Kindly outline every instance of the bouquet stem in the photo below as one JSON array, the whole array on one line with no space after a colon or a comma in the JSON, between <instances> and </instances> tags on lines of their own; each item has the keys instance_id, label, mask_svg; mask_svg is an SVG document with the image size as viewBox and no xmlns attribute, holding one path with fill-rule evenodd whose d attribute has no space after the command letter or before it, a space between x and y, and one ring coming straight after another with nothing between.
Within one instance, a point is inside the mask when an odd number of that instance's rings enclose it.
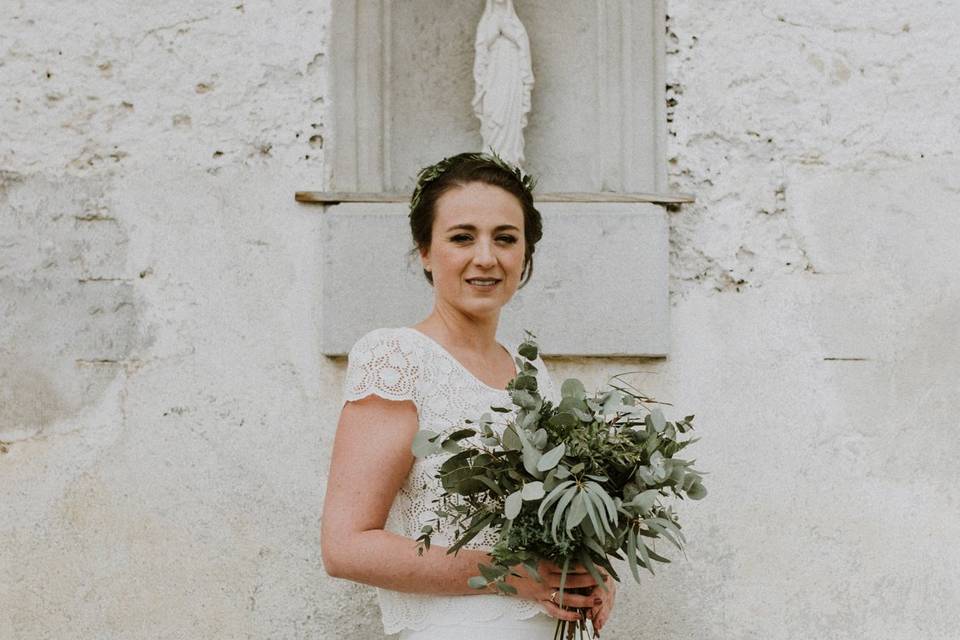
<instances>
[{"instance_id":1,"label":"bouquet stem","mask_svg":"<svg viewBox=\"0 0 960 640\"><path fill-rule=\"evenodd\" d=\"M587 627L587 614L590 609L560 607L565 610L572 611L576 611L580 616L579 621L571 621L558 619L553 640L582 640L586 637ZM587 595L592 591L588 588L580 588L578 589L570 589L564 591L583 595ZM595 639L601 637L591 623L592 638Z\"/></svg>"}]
</instances>

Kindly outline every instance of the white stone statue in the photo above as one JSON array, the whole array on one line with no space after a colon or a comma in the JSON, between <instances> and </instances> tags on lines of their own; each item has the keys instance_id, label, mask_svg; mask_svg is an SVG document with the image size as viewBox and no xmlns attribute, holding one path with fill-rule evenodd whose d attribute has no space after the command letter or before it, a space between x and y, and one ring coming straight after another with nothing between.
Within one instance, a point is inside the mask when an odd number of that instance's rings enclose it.
<instances>
[{"instance_id":1,"label":"white stone statue","mask_svg":"<svg viewBox=\"0 0 960 640\"><path fill-rule=\"evenodd\" d=\"M524 159L524 145L523 132L531 106L531 92L534 81L528 36L514 9L513 0L486 0L486 6L478 26L475 43L474 75L476 88L472 104L475 115L480 119L484 153L492 147L504 160L520 166Z\"/></svg>"}]
</instances>

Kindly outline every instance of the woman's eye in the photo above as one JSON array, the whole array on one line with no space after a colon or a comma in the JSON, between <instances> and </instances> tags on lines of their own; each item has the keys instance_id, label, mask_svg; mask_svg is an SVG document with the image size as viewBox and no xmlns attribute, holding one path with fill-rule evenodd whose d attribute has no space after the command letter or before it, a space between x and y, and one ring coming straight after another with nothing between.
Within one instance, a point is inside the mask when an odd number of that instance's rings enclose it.
<instances>
[{"instance_id":1,"label":"woman's eye","mask_svg":"<svg viewBox=\"0 0 960 640\"><path fill-rule=\"evenodd\" d=\"M470 240L471 236L462 234L451 237L451 240L455 242L462 242ZM503 241L510 243L513 243L517 242L517 238L513 236L507 236L505 235L498 237L498 240Z\"/></svg>"}]
</instances>

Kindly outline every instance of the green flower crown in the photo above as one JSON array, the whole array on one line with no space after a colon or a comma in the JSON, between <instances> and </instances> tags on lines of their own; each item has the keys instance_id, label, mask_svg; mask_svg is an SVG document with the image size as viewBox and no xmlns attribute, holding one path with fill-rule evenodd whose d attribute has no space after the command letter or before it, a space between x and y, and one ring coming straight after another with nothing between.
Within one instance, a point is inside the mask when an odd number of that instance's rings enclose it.
<instances>
[{"instance_id":1,"label":"green flower crown","mask_svg":"<svg viewBox=\"0 0 960 640\"><path fill-rule=\"evenodd\" d=\"M424 190L428 184L448 171L451 167L455 159L461 160L464 155L471 160L485 160L493 163L516 177L526 191L532 192L537 181L534 177L523 173L519 167L512 165L500 157L492 148L489 154L479 152L447 157L436 163L423 168L417 173L417 183L411 198L410 207L411 212L418 207Z\"/></svg>"}]
</instances>

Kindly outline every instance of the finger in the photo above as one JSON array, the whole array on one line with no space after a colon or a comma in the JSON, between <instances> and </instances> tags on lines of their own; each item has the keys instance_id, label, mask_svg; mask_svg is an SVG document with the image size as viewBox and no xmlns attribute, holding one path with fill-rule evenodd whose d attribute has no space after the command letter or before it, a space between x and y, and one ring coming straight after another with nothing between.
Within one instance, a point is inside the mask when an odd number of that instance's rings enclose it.
<instances>
[{"instance_id":1,"label":"finger","mask_svg":"<svg viewBox=\"0 0 960 640\"><path fill-rule=\"evenodd\" d=\"M598 583L594 582L591 586L593 586L591 593L598 597L610 597L613 593L613 591L609 584L603 583Z\"/></svg>"},{"instance_id":2,"label":"finger","mask_svg":"<svg viewBox=\"0 0 960 640\"><path fill-rule=\"evenodd\" d=\"M584 608L590 608L595 606L595 597L584 595L564 592L562 598L559 593L558 593L554 600L562 605L569 607Z\"/></svg>"},{"instance_id":3,"label":"finger","mask_svg":"<svg viewBox=\"0 0 960 640\"><path fill-rule=\"evenodd\" d=\"M575 575L568 575L564 584L565 590L570 589L588 587L599 587L598 583L588 574L577 574ZM550 574L545 578L546 584L558 590L561 579L560 575Z\"/></svg>"},{"instance_id":4,"label":"finger","mask_svg":"<svg viewBox=\"0 0 960 640\"><path fill-rule=\"evenodd\" d=\"M563 567L551 561L544 561L544 565L547 573L552 573L561 574L563 571ZM567 574L580 574L589 573L587 569L581 564L570 564L567 569Z\"/></svg>"},{"instance_id":5,"label":"finger","mask_svg":"<svg viewBox=\"0 0 960 640\"><path fill-rule=\"evenodd\" d=\"M541 604L545 611L552 617L565 620L575 621L580 619L579 614L575 611L562 609L562 608L548 601L541 601Z\"/></svg>"},{"instance_id":6,"label":"finger","mask_svg":"<svg viewBox=\"0 0 960 640\"><path fill-rule=\"evenodd\" d=\"M606 614L600 614L599 620L598 623L601 629L605 625L610 615Z\"/></svg>"}]
</instances>

